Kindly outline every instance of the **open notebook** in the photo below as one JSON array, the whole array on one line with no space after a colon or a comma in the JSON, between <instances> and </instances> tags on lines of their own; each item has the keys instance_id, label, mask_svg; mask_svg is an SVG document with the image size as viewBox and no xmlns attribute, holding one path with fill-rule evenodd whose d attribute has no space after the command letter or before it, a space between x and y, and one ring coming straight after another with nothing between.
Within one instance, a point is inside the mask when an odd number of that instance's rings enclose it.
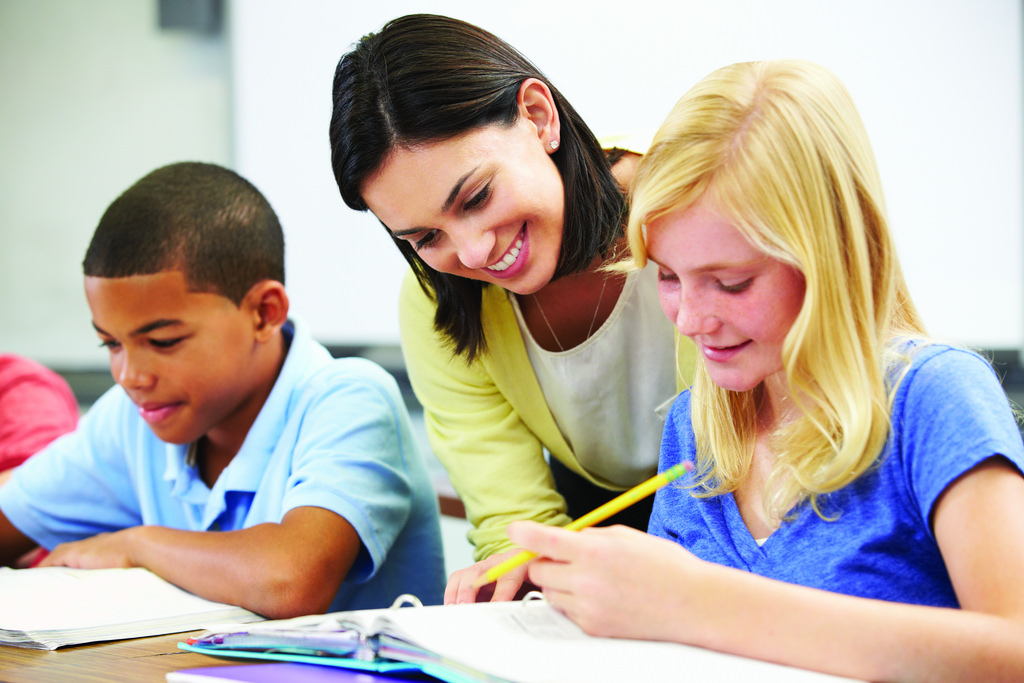
<instances>
[{"instance_id":1,"label":"open notebook","mask_svg":"<svg viewBox=\"0 0 1024 683\"><path fill-rule=\"evenodd\" d=\"M241 608L209 601L184 591L143 568L91 570L47 567L28 569L0 568L0 644L50 650L73 644L157 635L200 629L212 624L233 621L241 623L262 620L260 616Z\"/></svg>"},{"instance_id":2,"label":"open notebook","mask_svg":"<svg viewBox=\"0 0 1024 683\"><path fill-rule=\"evenodd\" d=\"M717 681L755 680L793 682L846 680L820 674L671 643L590 637L543 599L530 599L514 602L364 610L216 628L179 646L183 649L219 656L312 663L381 673L422 672L451 683L511 681L518 683L558 683L677 679Z\"/></svg>"}]
</instances>

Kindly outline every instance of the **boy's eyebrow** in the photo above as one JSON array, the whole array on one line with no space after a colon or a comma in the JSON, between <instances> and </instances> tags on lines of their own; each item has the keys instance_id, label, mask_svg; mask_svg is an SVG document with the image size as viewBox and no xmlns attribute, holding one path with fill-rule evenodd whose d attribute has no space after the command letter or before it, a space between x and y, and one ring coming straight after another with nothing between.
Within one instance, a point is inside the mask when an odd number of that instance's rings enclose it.
<instances>
[{"instance_id":1,"label":"boy's eyebrow","mask_svg":"<svg viewBox=\"0 0 1024 683\"><path fill-rule=\"evenodd\" d=\"M479 167L475 167L458 179L454 185L442 207L442 213L446 213L450 210L466 181L476 172ZM396 237L402 237L420 232L427 228L418 227L405 230L393 231L392 235Z\"/></svg>"},{"instance_id":2,"label":"boy's eyebrow","mask_svg":"<svg viewBox=\"0 0 1024 683\"><path fill-rule=\"evenodd\" d=\"M135 336L145 334L161 328L182 324L183 321L175 319L158 319L140 327L130 333L130 336ZM95 330L99 333L108 336L112 336L94 322L92 324Z\"/></svg>"}]
</instances>

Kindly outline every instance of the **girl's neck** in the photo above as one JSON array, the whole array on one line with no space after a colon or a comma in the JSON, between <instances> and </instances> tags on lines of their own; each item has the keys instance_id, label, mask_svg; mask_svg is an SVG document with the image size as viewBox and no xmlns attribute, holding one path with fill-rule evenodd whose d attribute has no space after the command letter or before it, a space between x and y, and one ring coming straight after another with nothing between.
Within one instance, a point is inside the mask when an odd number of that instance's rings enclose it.
<instances>
[{"instance_id":1,"label":"girl's neck","mask_svg":"<svg viewBox=\"0 0 1024 683\"><path fill-rule=\"evenodd\" d=\"M780 426L795 419L799 413L784 376L784 372L781 371L765 379L761 387L761 394L758 401L757 415L758 431L762 433L772 433Z\"/></svg>"}]
</instances>

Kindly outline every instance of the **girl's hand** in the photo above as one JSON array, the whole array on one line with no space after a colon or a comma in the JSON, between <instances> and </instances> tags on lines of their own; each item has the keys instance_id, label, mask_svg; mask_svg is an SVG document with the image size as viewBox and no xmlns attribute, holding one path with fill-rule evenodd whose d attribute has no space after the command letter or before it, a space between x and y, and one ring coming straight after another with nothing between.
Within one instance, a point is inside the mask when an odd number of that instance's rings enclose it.
<instances>
[{"instance_id":1,"label":"girl's hand","mask_svg":"<svg viewBox=\"0 0 1024 683\"><path fill-rule=\"evenodd\" d=\"M575 531L528 522L516 522L508 526L509 539L541 556L527 565L529 579L540 587L549 602L568 616L585 631L596 636L642 639L687 641L690 637L679 626L696 621L700 608L692 599L695 575L705 564L677 544L624 526L591 528Z\"/></svg>"}]
</instances>

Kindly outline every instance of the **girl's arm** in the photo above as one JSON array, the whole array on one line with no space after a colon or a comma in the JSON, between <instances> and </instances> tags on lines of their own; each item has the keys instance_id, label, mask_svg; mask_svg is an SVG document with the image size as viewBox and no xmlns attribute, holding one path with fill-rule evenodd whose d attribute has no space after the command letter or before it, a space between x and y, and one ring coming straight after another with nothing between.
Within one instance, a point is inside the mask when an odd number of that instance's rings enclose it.
<instances>
[{"instance_id":1,"label":"girl's arm","mask_svg":"<svg viewBox=\"0 0 1024 683\"><path fill-rule=\"evenodd\" d=\"M996 456L969 471L951 484L935 506L933 527L962 609L925 607L848 596L790 584L700 560L673 542L621 528L593 529L576 532L525 524L509 526L511 540L545 557L530 565L529 578L543 588L547 598L594 635L677 641L764 660L861 679L911 681L1024 680L1024 536L1024 476L1006 459Z\"/></svg>"}]
</instances>

